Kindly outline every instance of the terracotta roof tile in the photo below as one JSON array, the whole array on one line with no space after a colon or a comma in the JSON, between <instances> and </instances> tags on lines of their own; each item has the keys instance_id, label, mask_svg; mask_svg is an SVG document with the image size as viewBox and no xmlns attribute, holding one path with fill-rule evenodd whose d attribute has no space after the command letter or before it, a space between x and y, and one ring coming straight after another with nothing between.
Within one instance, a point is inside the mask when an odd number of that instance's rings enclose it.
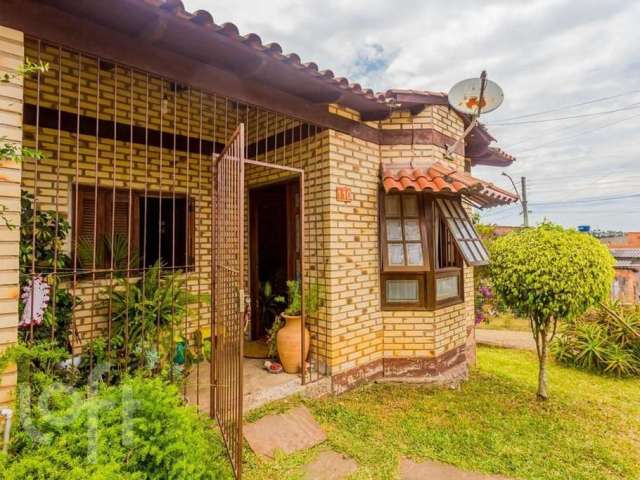
<instances>
[{"instance_id":1,"label":"terracotta roof tile","mask_svg":"<svg viewBox=\"0 0 640 480\"><path fill-rule=\"evenodd\" d=\"M330 84L338 86L343 89L377 103L386 104L387 100L385 93L375 93L372 89L364 88L359 83L351 83L348 79L341 77L336 77L333 71L329 70L319 71L317 64L312 62L303 63L297 53L284 54L281 46L276 43L263 44L259 35L252 33L241 35L237 26L232 23L226 23L219 25L215 23L212 15L207 10L198 10L192 13L186 10L181 0L140 0L145 3L170 12L177 17L188 20L204 28L210 29L231 39L239 41L256 50L264 53L275 59L291 65L312 77L322 79Z\"/></svg>"},{"instance_id":2,"label":"terracotta roof tile","mask_svg":"<svg viewBox=\"0 0 640 480\"><path fill-rule=\"evenodd\" d=\"M472 176L458 168L440 161L421 167L403 167L391 165L385 165L382 169L382 178L383 186L386 192L411 190L420 191L430 191L436 193L458 193L465 196L473 203L480 208L487 208L512 203L518 200L517 196L490 183Z\"/></svg>"}]
</instances>

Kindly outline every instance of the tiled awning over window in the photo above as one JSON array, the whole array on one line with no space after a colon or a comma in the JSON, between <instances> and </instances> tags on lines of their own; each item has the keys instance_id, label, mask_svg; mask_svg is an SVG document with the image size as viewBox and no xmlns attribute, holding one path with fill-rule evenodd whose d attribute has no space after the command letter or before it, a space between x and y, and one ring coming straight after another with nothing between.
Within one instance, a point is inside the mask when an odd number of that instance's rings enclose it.
<instances>
[{"instance_id":1,"label":"tiled awning over window","mask_svg":"<svg viewBox=\"0 0 640 480\"><path fill-rule=\"evenodd\" d=\"M490 183L474 177L460 169L439 160L429 165L421 167L405 167L389 164L382 167L382 182L386 192L411 190L420 191L430 191L436 193L459 193L467 198L479 208L489 208L512 203L518 200L517 196Z\"/></svg>"}]
</instances>

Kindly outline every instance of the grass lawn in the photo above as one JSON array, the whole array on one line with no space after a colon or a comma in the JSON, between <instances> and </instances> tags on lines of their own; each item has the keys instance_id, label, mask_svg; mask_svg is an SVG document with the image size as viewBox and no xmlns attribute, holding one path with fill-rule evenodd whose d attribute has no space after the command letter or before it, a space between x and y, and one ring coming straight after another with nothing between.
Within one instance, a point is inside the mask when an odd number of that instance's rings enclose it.
<instances>
[{"instance_id":1,"label":"grass lawn","mask_svg":"<svg viewBox=\"0 0 640 480\"><path fill-rule=\"evenodd\" d=\"M530 331L530 325L528 320L516 316L509 312L499 313L476 326L480 329L501 330L526 331Z\"/></svg>"},{"instance_id":2,"label":"grass lawn","mask_svg":"<svg viewBox=\"0 0 640 480\"><path fill-rule=\"evenodd\" d=\"M327 431L329 447L352 457L361 465L353 479L397 479L397 464L401 454L416 460L433 459L471 470L502 474L516 478L541 480L546 479L640 479L640 380L620 380L602 377L552 364L549 373L551 398L546 404L535 401L536 360L533 353L506 349L479 348L478 367L460 390L430 390L422 386L370 385L341 396L315 400L293 399L273 404L249 415L247 420L252 421L267 413L285 410L299 403L305 403ZM302 478L302 466L313 458L325 445L298 454L277 456L272 462L258 458L247 448L245 454L245 478L254 480Z\"/></svg>"}]
</instances>

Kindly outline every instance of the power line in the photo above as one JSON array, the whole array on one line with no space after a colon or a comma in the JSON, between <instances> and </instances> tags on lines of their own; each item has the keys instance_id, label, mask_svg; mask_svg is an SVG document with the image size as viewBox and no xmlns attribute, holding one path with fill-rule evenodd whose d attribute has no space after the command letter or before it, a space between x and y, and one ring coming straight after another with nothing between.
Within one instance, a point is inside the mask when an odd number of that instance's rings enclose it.
<instances>
[{"instance_id":1,"label":"power line","mask_svg":"<svg viewBox=\"0 0 640 480\"><path fill-rule=\"evenodd\" d=\"M633 176L633 175L621 179L615 178L606 180L604 176L603 178L595 181L593 178L587 178L583 180L576 179L576 180L561 179L537 183L532 182L532 190L537 192L542 191L550 191L557 190L558 181L564 182L563 189L574 189L606 187L616 186L617 187L632 187L640 185L639 176ZM623 193L618 191L617 193Z\"/></svg>"},{"instance_id":2,"label":"power line","mask_svg":"<svg viewBox=\"0 0 640 480\"><path fill-rule=\"evenodd\" d=\"M591 197L581 198L573 200L550 202L531 203L530 205L539 207L546 206L551 206L568 205L584 203L603 202L620 200L634 198L640 198L640 193L633 193L635 194L621 195L608 196L600 197Z\"/></svg>"},{"instance_id":3,"label":"power line","mask_svg":"<svg viewBox=\"0 0 640 480\"><path fill-rule=\"evenodd\" d=\"M488 126L506 126L519 125L536 124L575 119L589 117L596 117L640 108L640 103L635 103L627 106L611 110L580 114L576 115L552 118L545 119L524 121L493 123L487 123Z\"/></svg>"},{"instance_id":4,"label":"power line","mask_svg":"<svg viewBox=\"0 0 640 480\"><path fill-rule=\"evenodd\" d=\"M617 173L623 173L629 171L637 171L634 166L626 166L613 169L609 169L604 177L599 171L598 173L594 172L590 174L568 175L561 174L554 176L546 176L535 179L527 179L531 184L538 185L546 183L553 183L559 180L565 180L582 179L586 181L596 178L603 179ZM627 178L640 177L640 175L637 174L624 177ZM596 157L599 159L604 157L596 154ZM566 159L562 159L563 161L567 161Z\"/></svg>"},{"instance_id":5,"label":"power line","mask_svg":"<svg viewBox=\"0 0 640 480\"><path fill-rule=\"evenodd\" d=\"M524 118L528 118L545 114L557 112L586 105L597 103L604 101L622 97L628 95L632 95L640 92L640 90L633 90L630 91L611 96L603 97L598 98L558 108L537 112L518 116L501 119L497 120L495 123L511 121L512 120L518 120Z\"/></svg>"},{"instance_id":6,"label":"power line","mask_svg":"<svg viewBox=\"0 0 640 480\"><path fill-rule=\"evenodd\" d=\"M583 131L573 136L563 138L559 138L549 142L543 143L527 149L521 151L520 153L536 150L547 146L556 144L560 142L571 140L582 136L591 133L598 131L635 118L640 117L640 113L632 116L628 117L588 130Z\"/></svg>"}]
</instances>

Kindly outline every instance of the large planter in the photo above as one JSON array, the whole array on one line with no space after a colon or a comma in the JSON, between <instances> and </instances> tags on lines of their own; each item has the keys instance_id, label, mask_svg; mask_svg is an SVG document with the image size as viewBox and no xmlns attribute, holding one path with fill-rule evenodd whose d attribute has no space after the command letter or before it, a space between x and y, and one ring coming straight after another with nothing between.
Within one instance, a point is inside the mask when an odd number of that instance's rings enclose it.
<instances>
[{"instance_id":1,"label":"large planter","mask_svg":"<svg viewBox=\"0 0 640 480\"><path fill-rule=\"evenodd\" d=\"M299 372L301 368L302 348L301 323L302 321L300 316L292 316L282 315L285 321L285 326L280 329L277 334L277 349L284 371L288 373L295 373ZM304 334L304 356L305 362L308 355L310 342L310 332L305 327Z\"/></svg>"}]
</instances>

